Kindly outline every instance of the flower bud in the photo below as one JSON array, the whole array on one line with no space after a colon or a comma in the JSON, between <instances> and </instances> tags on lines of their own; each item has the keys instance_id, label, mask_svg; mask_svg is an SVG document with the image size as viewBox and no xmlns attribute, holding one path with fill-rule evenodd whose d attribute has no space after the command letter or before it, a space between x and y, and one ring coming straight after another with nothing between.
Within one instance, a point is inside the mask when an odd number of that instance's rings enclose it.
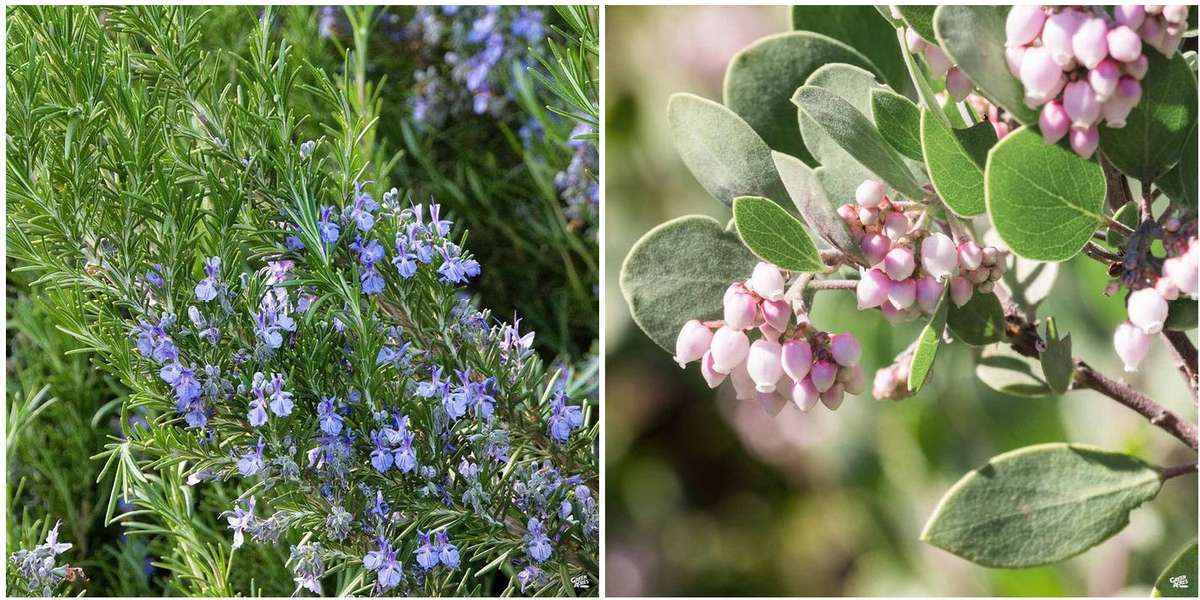
<instances>
[{"instance_id":1,"label":"flower bud","mask_svg":"<svg viewBox=\"0 0 1200 600\"><path fill-rule=\"evenodd\" d=\"M877 208L869 207L859 207L858 212L858 218L860 223L865 227L869 227L875 225L879 222L879 211Z\"/></svg>"},{"instance_id":2,"label":"flower bud","mask_svg":"<svg viewBox=\"0 0 1200 600\"><path fill-rule=\"evenodd\" d=\"M1162 11L1164 5L1146 5L1144 6L1146 14L1151 15L1161 15Z\"/></svg>"},{"instance_id":3,"label":"flower bud","mask_svg":"<svg viewBox=\"0 0 1200 600\"><path fill-rule=\"evenodd\" d=\"M951 67L946 76L945 89L955 101L963 101L971 92L973 87L971 82L961 70L956 67Z\"/></svg>"},{"instance_id":4,"label":"flower bud","mask_svg":"<svg viewBox=\"0 0 1200 600\"><path fill-rule=\"evenodd\" d=\"M1075 128L1087 128L1094 124L1100 116L1100 105L1097 101L1095 92L1086 80L1079 80L1067 84L1063 92L1062 101L1063 107Z\"/></svg>"},{"instance_id":5,"label":"flower bud","mask_svg":"<svg viewBox=\"0 0 1200 600\"><path fill-rule=\"evenodd\" d=\"M755 398L757 394L754 381L751 378L744 363L740 363L733 371L729 373L729 378L733 385L737 400L749 400Z\"/></svg>"},{"instance_id":6,"label":"flower bud","mask_svg":"<svg viewBox=\"0 0 1200 600\"><path fill-rule=\"evenodd\" d=\"M761 310L767 325L779 332L786 330L792 315L790 306L787 301L782 300L764 300L761 304Z\"/></svg>"},{"instance_id":7,"label":"flower bud","mask_svg":"<svg viewBox=\"0 0 1200 600\"><path fill-rule=\"evenodd\" d=\"M812 352L810 344L804 340L792 340L783 344L781 350L781 368L793 381L800 382L809 374L812 366Z\"/></svg>"},{"instance_id":8,"label":"flower bud","mask_svg":"<svg viewBox=\"0 0 1200 600\"><path fill-rule=\"evenodd\" d=\"M927 44L923 50L923 54L932 74L936 78L941 78L945 76L952 65L949 59L941 48L934 44Z\"/></svg>"},{"instance_id":9,"label":"flower bud","mask_svg":"<svg viewBox=\"0 0 1200 600\"><path fill-rule=\"evenodd\" d=\"M831 336L830 349L831 355L838 364L844 367L853 367L857 365L861 357L862 351L861 347L857 339L851 333L839 333Z\"/></svg>"},{"instance_id":10,"label":"flower bud","mask_svg":"<svg viewBox=\"0 0 1200 600\"><path fill-rule=\"evenodd\" d=\"M1156 282L1154 288L1166 301L1172 301L1177 300L1180 294L1180 290L1176 283L1171 278L1165 277L1160 277Z\"/></svg>"},{"instance_id":11,"label":"flower bud","mask_svg":"<svg viewBox=\"0 0 1200 600\"><path fill-rule=\"evenodd\" d=\"M794 386L792 393L792 400L802 412L807 412L816 405L820 398L820 394L814 386L810 378L806 377Z\"/></svg>"},{"instance_id":12,"label":"flower bud","mask_svg":"<svg viewBox=\"0 0 1200 600\"><path fill-rule=\"evenodd\" d=\"M1090 158L1098 146L1099 140L1098 128L1094 125L1085 129L1072 129L1069 136L1071 148L1080 156L1085 159Z\"/></svg>"},{"instance_id":13,"label":"flower bud","mask_svg":"<svg viewBox=\"0 0 1200 600\"><path fill-rule=\"evenodd\" d=\"M855 206L848 204L844 204L838 207L837 211L840 217L848 224L860 224L857 210Z\"/></svg>"},{"instance_id":14,"label":"flower bud","mask_svg":"<svg viewBox=\"0 0 1200 600\"><path fill-rule=\"evenodd\" d=\"M950 279L950 291L951 299L956 306L963 306L968 302L973 294L974 287L970 281L961 276Z\"/></svg>"},{"instance_id":15,"label":"flower bud","mask_svg":"<svg viewBox=\"0 0 1200 600\"><path fill-rule=\"evenodd\" d=\"M890 281L885 273L877 268L863 271L862 277L856 287L857 303L859 311L879 306L887 300Z\"/></svg>"},{"instance_id":16,"label":"flower bud","mask_svg":"<svg viewBox=\"0 0 1200 600\"><path fill-rule=\"evenodd\" d=\"M1006 47L1005 52L1006 63L1012 76L1020 79L1021 68L1026 52L1027 48L1023 46L1017 46L1013 47Z\"/></svg>"},{"instance_id":17,"label":"flower bud","mask_svg":"<svg viewBox=\"0 0 1200 600\"><path fill-rule=\"evenodd\" d=\"M976 291L982 294L989 294L993 293L994 289L994 283L991 281L985 281L976 286Z\"/></svg>"},{"instance_id":18,"label":"flower bud","mask_svg":"<svg viewBox=\"0 0 1200 600\"><path fill-rule=\"evenodd\" d=\"M1114 94L1121 76L1121 71L1118 63L1110 59L1105 59L1088 73L1088 82L1091 86L1098 102L1105 102Z\"/></svg>"},{"instance_id":19,"label":"flower bud","mask_svg":"<svg viewBox=\"0 0 1200 600\"><path fill-rule=\"evenodd\" d=\"M908 311L895 307L889 300L880 306L880 310L887 321L892 324L898 324L910 320Z\"/></svg>"},{"instance_id":20,"label":"flower bud","mask_svg":"<svg viewBox=\"0 0 1200 600\"><path fill-rule=\"evenodd\" d=\"M902 246L897 246L888 252L883 261L884 270L890 279L894 281L900 281L909 278L915 269L915 260L911 250Z\"/></svg>"},{"instance_id":21,"label":"flower bud","mask_svg":"<svg viewBox=\"0 0 1200 600\"><path fill-rule=\"evenodd\" d=\"M902 211L888 211L884 220L884 233L890 239L895 240L906 234L910 231L911 224L907 216Z\"/></svg>"},{"instance_id":22,"label":"flower bud","mask_svg":"<svg viewBox=\"0 0 1200 600\"><path fill-rule=\"evenodd\" d=\"M713 337L710 349L713 360L713 368L716 372L729 374L746 360L750 345L748 337L741 331L730 327L726 325L717 330Z\"/></svg>"},{"instance_id":23,"label":"flower bud","mask_svg":"<svg viewBox=\"0 0 1200 600\"><path fill-rule=\"evenodd\" d=\"M844 386L840 383L835 383L827 390L822 392L820 397L823 404L831 410L838 410L844 399Z\"/></svg>"},{"instance_id":24,"label":"flower bud","mask_svg":"<svg viewBox=\"0 0 1200 600\"><path fill-rule=\"evenodd\" d=\"M724 302L724 317L725 325L736 330L743 330L755 326L758 316L758 300L747 291L739 287L735 292L726 295Z\"/></svg>"},{"instance_id":25,"label":"flower bud","mask_svg":"<svg viewBox=\"0 0 1200 600\"><path fill-rule=\"evenodd\" d=\"M1077 10L1068 8L1048 17L1042 31L1042 43L1049 53L1050 58L1061 68L1067 68L1075 58L1071 40L1087 18Z\"/></svg>"},{"instance_id":26,"label":"flower bud","mask_svg":"<svg viewBox=\"0 0 1200 600\"><path fill-rule=\"evenodd\" d=\"M688 363L703 357L708 350L713 338L712 331L697 320L690 320L684 324L677 339L674 360L683 368Z\"/></svg>"},{"instance_id":27,"label":"flower bud","mask_svg":"<svg viewBox=\"0 0 1200 600\"><path fill-rule=\"evenodd\" d=\"M1127 26L1122 25L1109 30L1106 37L1109 53L1116 60L1127 63L1134 61L1142 54L1142 40L1134 30Z\"/></svg>"},{"instance_id":28,"label":"flower bud","mask_svg":"<svg viewBox=\"0 0 1200 600\"><path fill-rule=\"evenodd\" d=\"M1097 17L1086 18L1072 37L1072 46L1073 52L1080 64L1089 69L1093 69L1108 56L1108 50L1106 37L1108 30L1107 24L1103 18Z\"/></svg>"},{"instance_id":29,"label":"flower bud","mask_svg":"<svg viewBox=\"0 0 1200 600\"><path fill-rule=\"evenodd\" d=\"M921 262L926 272L941 281L957 273L957 249L953 241L947 236L941 233L933 233L923 240L921 246Z\"/></svg>"},{"instance_id":30,"label":"flower bud","mask_svg":"<svg viewBox=\"0 0 1200 600\"><path fill-rule=\"evenodd\" d=\"M878 207L883 200L885 195L885 189L881 182L873 180L865 180L856 188L856 202L861 206L871 208Z\"/></svg>"},{"instance_id":31,"label":"flower bud","mask_svg":"<svg viewBox=\"0 0 1200 600\"><path fill-rule=\"evenodd\" d=\"M1158 19L1149 18L1144 20L1143 24L1137 31L1139 42L1143 41L1152 47L1157 48L1161 46L1163 39L1166 34L1165 30ZM1124 62L1128 62L1134 59L1122 59L1117 57L1114 52L1114 57ZM1142 51L1139 43L1138 48L1139 55ZM1128 42L1132 47L1132 41ZM1112 42L1110 40L1110 47Z\"/></svg>"},{"instance_id":32,"label":"flower bud","mask_svg":"<svg viewBox=\"0 0 1200 600\"><path fill-rule=\"evenodd\" d=\"M983 253L982 249L977 243L972 240L966 240L959 244L957 248L959 264L962 269L969 270L977 269L982 263Z\"/></svg>"},{"instance_id":33,"label":"flower bud","mask_svg":"<svg viewBox=\"0 0 1200 600\"><path fill-rule=\"evenodd\" d=\"M830 389L835 382L838 370L837 365L831 362L823 360L819 360L814 363L809 376L812 382L817 391L822 393Z\"/></svg>"},{"instance_id":34,"label":"flower bud","mask_svg":"<svg viewBox=\"0 0 1200 600\"><path fill-rule=\"evenodd\" d=\"M1025 88L1026 100L1029 105L1037 106L1056 96L1065 79L1061 67L1053 61L1048 50L1043 47L1031 47L1025 52L1020 71L1020 79Z\"/></svg>"},{"instance_id":35,"label":"flower bud","mask_svg":"<svg viewBox=\"0 0 1200 600\"><path fill-rule=\"evenodd\" d=\"M1169 57L1173 56L1178 49L1182 42L1183 31L1173 31L1167 30L1161 41L1156 47L1163 55Z\"/></svg>"},{"instance_id":36,"label":"flower bud","mask_svg":"<svg viewBox=\"0 0 1200 600\"><path fill-rule=\"evenodd\" d=\"M1116 23L1130 28L1134 30L1138 29L1141 25L1145 17L1144 7L1141 5L1115 5L1113 8L1113 15Z\"/></svg>"},{"instance_id":37,"label":"flower bud","mask_svg":"<svg viewBox=\"0 0 1200 600\"><path fill-rule=\"evenodd\" d=\"M873 381L872 392L873 397L879 400L891 398L898 388L903 383L898 379L896 370L893 366L888 367L877 370Z\"/></svg>"},{"instance_id":38,"label":"flower bud","mask_svg":"<svg viewBox=\"0 0 1200 600\"><path fill-rule=\"evenodd\" d=\"M764 299L774 300L782 298L784 291L784 278L780 270L774 265L760 261L754 268L749 284L750 289Z\"/></svg>"},{"instance_id":39,"label":"flower bud","mask_svg":"<svg viewBox=\"0 0 1200 600\"><path fill-rule=\"evenodd\" d=\"M915 302L916 294L916 281L912 279L907 279L900 281L891 281L888 290L888 298L890 303L897 309L905 309L911 306Z\"/></svg>"},{"instance_id":40,"label":"flower bud","mask_svg":"<svg viewBox=\"0 0 1200 600\"><path fill-rule=\"evenodd\" d=\"M1183 23L1187 21L1189 7L1186 5L1164 5L1161 13L1163 18L1172 23Z\"/></svg>"},{"instance_id":41,"label":"flower bud","mask_svg":"<svg viewBox=\"0 0 1200 600\"><path fill-rule=\"evenodd\" d=\"M986 281L990 278L990 269L979 269L962 273L962 276L973 284L980 284Z\"/></svg>"},{"instance_id":42,"label":"flower bud","mask_svg":"<svg viewBox=\"0 0 1200 600\"><path fill-rule=\"evenodd\" d=\"M916 301L921 310L926 313L932 313L936 307L943 290L942 285L937 282L936 279L929 275L924 275L917 280L916 285Z\"/></svg>"},{"instance_id":43,"label":"flower bud","mask_svg":"<svg viewBox=\"0 0 1200 600\"><path fill-rule=\"evenodd\" d=\"M845 392L852 395L861 395L866 389L867 383L865 373L861 365L857 365L851 368L842 370L850 372L843 382Z\"/></svg>"},{"instance_id":44,"label":"flower bud","mask_svg":"<svg viewBox=\"0 0 1200 600\"><path fill-rule=\"evenodd\" d=\"M1130 322L1126 321L1117 326L1113 339L1114 347L1118 355L1124 364L1125 371L1130 372L1136 371L1140 363L1148 353L1151 340L1150 336Z\"/></svg>"},{"instance_id":45,"label":"flower bud","mask_svg":"<svg viewBox=\"0 0 1200 600\"><path fill-rule=\"evenodd\" d=\"M1168 304L1161 294L1153 288L1145 288L1132 292L1128 298L1127 309L1130 321L1148 334L1155 334L1162 331L1168 312Z\"/></svg>"},{"instance_id":46,"label":"flower bud","mask_svg":"<svg viewBox=\"0 0 1200 600\"><path fill-rule=\"evenodd\" d=\"M774 392L776 384L782 373L780 358L781 348L777 342L759 339L750 346L746 361L747 371L756 384L756 391L763 393Z\"/></svg>"},{"instance_id":47,"label":"flower bud","mask_svg":"<svg viewBox=\"0 0 1200 600\"><path fill-rule=\"evenodd\" d=\"M913 28L905 28L905 38L906 46L910 53L917 54L922 52L927 44L927 43Z\"/></svg>"},{"instance_id":48,"label":"flower bud","mask_svg":"<svg viewBox=\"0 0 1200 600\"><path fill-rule=\"evenodd\" d=\"M1190 264L1185 255L1166 259L1163 265L1164 277L1169 278L1182 293L1195 297L1197 293L1199 274L1195 263Z\"/></svg>"},{"instance_id":49,"label":"flower bud","mask_svg":"<svg viewBox=\"0 0 1200 600\"><path fill-rule=\"evenodd\" d=\"M1048 144L1056 143L1067 134L1070 124L1070 119L1059 101L1055 100L1044 104L1039 119L1039 127L1043 135L1044 141Z\"/></svg>"},{"instance_id":50,"label":"flower bud","mask_svg":"<svg viewBox=\"0 0 1200 600\"><path fill-rule=\"evenodd\" d=\"M1046 19L1046 14L1040 5L1018 5L1011 8L1006 20L1006 45L1010 47L1023 46L1035 40L1041 32Z\"/></svg>"},{"instance_id":51,"label":"flower bud","mask_svg":"<svg viewBox=\"0 0 1200 600\"><path fill-rule=\"evenodd\" d=\"M727 374L718 373L713 367L713 361L711 351L706 351L700 362L701 372L703 378L710 389L714 389L720 385L726 378Z\"/></svg>"},{"instance_id":52,"label":"flower bud","mask_svg":"<svg viewBox=\"0 0 1200 600\"><path fill-rule=\"evenodd\" d=\"M774 341L777 341L782 333L783 332L764 322L763 324L759 325L757 329L760 333L763 339Z\"/></svg>"},{"instance_id":53,"label":"flower bud","mask_svg":"<svg viewBox=\"0 0 1200 600\"><path fill-rule=\"evenodd\" d=\"M869 233L863 236L861 244L863 252L869 263L873 266L881 262L891 247L891 240L879 233Z\"/></svg>"}]
</instances>

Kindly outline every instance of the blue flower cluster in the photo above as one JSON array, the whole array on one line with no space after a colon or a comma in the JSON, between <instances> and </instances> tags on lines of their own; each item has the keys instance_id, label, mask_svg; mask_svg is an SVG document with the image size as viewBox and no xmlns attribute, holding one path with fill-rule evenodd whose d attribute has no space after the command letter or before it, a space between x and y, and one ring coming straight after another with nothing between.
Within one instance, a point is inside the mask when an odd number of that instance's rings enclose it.
<instances>
[{"instance_id":1,"label":"blue flower cluster","mask_svg":"<svg viewBox=\"0 0 1200 600\"><path fill-rule=\"evenodd\" d=\"M572 132L572 140L568 143L575 150L567 169L555 175L555 184L566 206L566 217L586 222L597 222L599 214L599 185L598 178L599 160L597 148L591 140L573 139L591 132L591 127L581 123Z\"/></svg>"}]
</instances>

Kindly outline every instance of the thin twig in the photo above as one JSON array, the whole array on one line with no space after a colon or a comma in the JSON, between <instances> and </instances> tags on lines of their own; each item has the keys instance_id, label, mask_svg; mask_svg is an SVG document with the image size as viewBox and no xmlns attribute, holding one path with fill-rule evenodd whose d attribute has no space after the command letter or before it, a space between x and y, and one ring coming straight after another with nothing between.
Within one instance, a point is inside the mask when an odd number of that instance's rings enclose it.
<instances>
[{"instance_id":1,"label":"thin twig","mask_svg":"<svg viewBox=\"0 0 1200 600\"><path fill-rule=\"evenodd\" d=\"M1109 227L1123 234L1127 238L1134 233L1134 230L1128 226L1115 220L1110 217L1105 217L1105 224Z\"/></svg>"},{"instance_id":2,"label":"thin twig","mask_svg":"<svg viewBox=\"0 0 1200 600\"><path fill-rule=\"evenodd\" d=\"M859 280L814 280L807 283L807 288L817 290L856 290Z\"/></svg>"},{"instance_id":3,"label":"thin twig","mask_svg":"<svg viewBox=\"0 0 1200 600\"><path fill-rule=\"evenodd\" d=\"M1183 475L1192 474L1197 472L1197 463L1194 462L1189 464L1179 465L1172 467L1166 467L1159 469L1160 476L1164 481Z\"/></svg>"},{"instance_id":4,"label":"thin twig","mask_svg":"<svg viewBox=\"0 0 1200 600\"><path fill-rule=\"evenodd\" d=\"M1178 368L1186 383L1193 402L1197 402L1198 394L1197 363L1197 349L1184 332L1164 330L1162 334L1169 344L1178 361Z\"/></svg>"},{"instance_id":5,"label":"thin twig","mask_svg":"<svg viewBox=\"0 0 1200 600\"><path fill-rule=\"evenodd\" d=\"M1122 260L1120 256L1102 248L1093 242L1088 242L1084 249L1084 253L1089 257L1100 262L1111 263L1119 262Z\"/></svg>"},{"instance_id":6,"label":"thin twig","mask_svg":"<svg viewBox=\"0 0 1200 600\"><path fill-rule=\"evenodd\" d=\"M1140 392L1125 384L1105 376L1080 359L1075 359L1075 382L1077 387L1094 390L1113 399L1147 418L1151 424L1169 433L1186 444L1194 450L1198 450L1198 436L1196 426L1184 420Z\"/></svg>"}]
</instances>

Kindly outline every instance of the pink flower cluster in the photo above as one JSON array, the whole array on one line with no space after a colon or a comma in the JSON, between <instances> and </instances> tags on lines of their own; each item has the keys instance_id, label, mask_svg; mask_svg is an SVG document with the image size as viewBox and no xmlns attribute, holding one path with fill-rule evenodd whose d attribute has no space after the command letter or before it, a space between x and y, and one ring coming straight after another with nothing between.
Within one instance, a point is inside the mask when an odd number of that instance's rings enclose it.
<instances>
[{"instance_id":1,"label":"pink flower cluster","mask_svg":"<svg viewBox=\"0 0 1200 600\"><path fill-rule=\"evenodd\" d=\"M926 40L912 28L905 28L905 39L908 50L913 54L923 56L933 76L940 79L944 77L944 86L947 93L956 101L962 101L974 90L971 82L957 66L952 64L950 59L938 45Z\"/></svg>"},{"instance_id":2,"label":"pink flower cluster","mask_svg":"<svg viewBox=\"0 0 1200 600\"><path fill-rule=\"evenodd\" d=\"M1069 134L1070 147L1082 157L1089 158L1099 145L1098 125L1102 122L1112 129L1124 127L1127 116L1140 99L1142 92L1140 81L1146 74L1149 62L1142 50L1143 41L1170 57L1178 47L1187 22L1187 5L1159 6L1128 5L1115 7L1111 17L1103 9L1078 6L1021 5L1012 7L1006 22L1006 58L1010 70L1024 85L1026 103L1032 108L1041 107L1039 127L1047 143L1056 143Z\"/></svg>"},{"instance_id":3,"label":"pink flower cluster","mask_svg":"<svg viewBox=\"0 0 1200 600\"><path fill-rule=\"evenodd\" d=\"M793 312L789 303L783 298L785 281L781 270L767 263L758 263L749 281L732 283L724 295L724 320L711 322L687 321L677 338L675 360L682 367L693 361L700 361L701 373L710 388L715 388L727 379L731 380L739 399L757 398L770 413L775 414L790 400L802 411L808 411L820 401L833 411L839 407L846 393L859 394L865 391L866 379L859 362L862 351L857 339L849 333L833 334L814 330L805 318L792 325ZM752 343L749 334L756 330L759 335Z\"/></svg>"},{"instance_id":4,"label":"pink flower cluster","mask_svg":"<svg viewBox=\"0 0 1200 600\"><path fill-rule=\"evenodd\" d=\"M912 355L910 351L898 357L896 362L891 365L878 369L875 374L872 390L873 397L877 400L889 400L898 401L907 397L910 393L907 385Z\"/></svg>"},{"instance_id":5,"label":"pink flower cluster","mask_svg":"<svg viewBox=\"0 0 1200 600\"><path fill-rule=\"evenodd\" d=\"M1125 371L1136 371L1138 366L1148 353L1153 335L1163 330L1169 311L1168 302L1178 299L1182 295L1199 298L1200 278L1200 241L1193 235L1173 247L1168 246L1169 257L1163 261L1161 273L1152 285L1133 291L1127 299L1127 312L1129 319L1118 326L1114 334L1114 348L1124 364Z\"/></svg>"},{"instance_id":6,"label":"pink flower cluster","mask_svg":"<svg viewBox=\"0 0 1200 600\"><path fill-rule=\"evenodd\" d=\"M893 323L908 321L933 312L948 281L952 301L959 307L968 302L974 292L991 293L1004 272L1003 252L993 247L982 247L968 238L957 243L943 233L914 230L910 220L903 210L886 196L882 183L867 179L856 189L856 204L841 205L838 211L862 249L871 268L864 269L856 290L859 310L879 307L886 318ZM919 239L919 253L915 251Z\"/></svg>"}]
</instances>

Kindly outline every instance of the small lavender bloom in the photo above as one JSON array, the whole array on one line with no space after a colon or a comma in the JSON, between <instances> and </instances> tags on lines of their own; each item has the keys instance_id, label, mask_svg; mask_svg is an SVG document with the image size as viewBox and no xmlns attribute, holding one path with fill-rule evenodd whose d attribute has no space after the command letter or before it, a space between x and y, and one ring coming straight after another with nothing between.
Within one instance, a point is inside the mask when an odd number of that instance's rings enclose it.
<instances>
[{"instance_id":1,"label":"small lavender bloom","mask_svg":"<svg viewBox=\"0 0 1200 600\"><path fill-rule=\"evenodd\" d=\"M381 293L385 288L385 280L375 267L369 266L361 273L360 278L361 289L364 294L373 295Z\"/></svg>"},{"instance_id":2,"label":"small lavender bloom","mask_svg":"<svg viewBox=\"0 0 1200 600\"><path fill-rule=\"evenodd\" d=\"M377 540L377 548L367 553L363 559L363 566L368 570L375 571L381 568L392 549L386 539L381 536Z\"/></svg>"},{"instance_id":3,"label":"small lavender bloom","mask_svg":"<svg viewBox=\"0 0 1200 600\"><path fill-rule=\"evenodd\" d=\"M431 398L439 394L447 394L449 383L441 380L442 367L438 366L434 366L431 370L431 381L419 383L416 389L416 394L421 397L426 398Z\"/></svg>"},{"instance_id":4,"label":"small lavender bloom","mask_svg":"<svg viewBox=\"0 0 1200 600\"><path fill-rule=\"evenodd\" d=\"M518 573L518 580L520 584L521 593L525 593L526 588L536 583L541 578L542 572L536 565L529 565Z\"/></svg>"},{"instance_id":5,"label":"small lavender bloom","mask_svg":"<svg viewBox=\"0 0 1200 600\"><path fill-rule=\"evenodd\" d=\"M325 567L321 553L321 546L315 542L291 547L291 558L294 565L293 570L294 580L298 586L309 590L316 594L321 595L322 591L319 579L325 575Z\"/></svg>"},{"instance_id":6,"label":"small lavender bloom","mask_svg":"<svg viewBox=\"0 0 1200 600\"><path fill-rule=\"evenodd\" d=\"M517 16L512 19L511 28L513 34L524 39L529 42L534 43L540 41L544 34L543 14L541 10L536 10L525 7L521 7Z\"/></svg>"},{"instance_id":7,"label":"small lavender bloom","mask_svg":"<svg viewBox=\"0 0 1200 600\"><path fill-rule=\"evenodd\" d=\"M299 150L299 154L301 159L308 159L312 154L315 149L316 142L312 140L308 140L301 144Z\"/></svg>"},{"instance_id":8,"label":"small lavender bloom","mask_svg":"<svg viewBox=\"0 0 1200 600\"><path fill-rule=\"evenodd\" d=\"M317 406L319 427L322 431L332 436L336 436L341 432L343 425L343 419L337 412L337 397L323 397Z\"/></svg>"},{"instance_id":9,"label":"small lavender bloom","mask_svg":"<svg viewBox=\"0 0 1200 600\"><path fill-rule=\"evenodd\" d=\"M355 223L358 230L365 233L373 227L374 223L374 218L372 213L379 208L378 205L370 195L362 191L363 184L356 182L355 198L352 206L349 212L349 217Z\"/></svg>"},{"instance_id":10,"label":"small lavender bloom","mask_svg":"<svg viewBox=\"0 0 1200 600\"><path fill-rule=\"evenodd\" d=\"M327 533L331 539L338 541L342 540L349 534L353 521L352 515L341 507L336 505L331 508L331 513L327 518L325 522Z\"/></svg>"},{"instance_id":11,"label":"small lavender bloom","mask_svg":"<svg viewBox=\"0 0 1200 600\"><path fill-rule=\"evenodd\" d=\"M381 519L387 517L389 510L389 506L384 500L382 492L377 490L376 493L375 500L371 506L370 511L371 514Z\"/></svg>"},{"instance_id":12,"label":"small lavender bloom","mask_svg":"<svg viewBox=\"0 0 1200 600\"><path fill-rule=\"evenodd\" d=\"M259 436L257 444L253 449L238 458L237 465L240 474L245 477L251 476L259 472L264 466L263 450L265 445L262 436Z\"/></svg>"},{"instance_id":13,"label":"small lavender bloom","mask_svg":"<svg viewBox=\"0 0 1200 600\"><path fill-rule=\"evenodd\" d=\"M214 299L217 294L217 289L220 266L220 257L210 257L205 260L205 266L206 278L197 283L194 290L196 298L202 302L208 302Z\"/></svg>"},{"instance_id":14,"label":"small lavender bloom","mask_svg":"<svg viewBox=\"0 0 1200 600\"><path fill-rule=\"evenodd\" d=\"M558 513L560 518L564 519L568 518L571 514L573 509L571 504L569 500L563 500L560 506Z\"/></svg>"},{"instance_id":15,"label":"small lavender bloom","mask_svg":"<svg viewBox=\"0 0 1200 600\"><path fill-rule=\"evenodd\" d=\"M528 543L526 548L529 556L539 563L546 561L552 554L552 548L548 537L540 520L534 518L529 520L528 525Z\"/></svg>"},{"instance_id":16,"label":"small lavender bloom","mask_svg":"<svg viewBox=\"0 0 1200 600\"><path fill-rule=\"evenodd\" d=\"M286 236L285 243L286 248L290 251L296 252L304 249L305 245L299 237L294 235Z\"/></svg>"},{"instance_id":17,"label":"small lavender bloom","mask_svg":"<svg viewBox=\"0 0 1200 600\"><path fill-rule=\"evenodd\" d=\"M446 237L452 225L452 221L440 219L440 212L441 208L440 204L434 203L429 204L429 211L430 217L429 228L436 237Z\"/></svg>"},{"instance_id":18,"label":"small lavender bloom","mask_svg":"<svg viewBox=\"0 0 1200 600\"><path fill-rule=\"evenodd\" d=\"M258 427L266 423L268 419L268 415L265 409L263 398L258 398L250 402L250 408L247 416L251 427Z\"/></svg>"},{"instance_id":19,"label":"small lavender bloom","mask_svg":"<svg viewBox=\"0 0 1200 600\"><path fill-rule=\"evenodd\" d=\"M390 550L385 557L378 571L378 581L380 586L383 590L387 590L396 587L403 578L402 565L396 558L396 551Z\"/></svg>"},{"instance_id":20,"label":"small lavender bloom","mask_svg":"<svg viewBox=\"0 0 1200 600\"><path fill-rule=\"evenodd\" d=\"M458 567L460 558L457 546L451 543L447 532L443 529L438 531L435 536L435 542L438 554L438 559L442 564L451 569L455 569Z\"/></svg>"},{"instance_id":21,"label":"small lavender bloom","mask_svg":"<svg viewBox=\"0 0 1200 600\"><path fill-rule=\"evenodd\" d=\"M567 405L565 394L557 392L551 402L551 409L552 413L549 419L549 432L551 437L557 441L564 442L568 440L573 429L580 427L583 423L583 415L581 406Z\"/></svg>"},{"instance_id":22,"label":"small lavender bloom","mask_svg":"<svg viewBox=\"0 0 1200 600\"><path fill-rule=\"evenodd\" d=\"M272 376L270 402L271 411L277 416L284 417L290 415L294 407L293 399L293 395L283 389L284 383L282 374L276 373Z\"/></svg>"},{"instance_id":23,"label":"small lavender bloom","mask_svg":"<svg viewBox=\"0 0 1200 600\"><path fill-rule=\"evenodd\" d=\"M233 542L231 548L237 550L244 542L244 531L252 525L255 520L254 510L255 510L256 499L253 496L248 499L245 510L240 506L235 506L234 511L226 513L230 529L234 530Z\"/></svg>"},{"instance_id":24,"label":"small lavender bloom","mask_svg":"<svg viewBox=\"0 0 1200 600\"><path fill-rule=\"evenodd\" d=\"M480 273L480 264L473 259L463 259L460 254L460 249L455 245L447 243L437 249L443 258L443 264L437 269L443 282L462 284L467 283L470 278L476 276Z\"/></svg>"},{"instance_id":25,"label":"small lavender bloom","mask_svg":"<svg viewBox=\"0 0 1200 600\"><path fill-rule=\"evenodd\" d=\"M371 440L374 445L374 449L370 455L371 465L378 471L382 473L387 471L393 464L393 458L391 449L386 446L382 435L377 431L371 432Z\"/></svg>"},{"instance_id":26,"label":"small lavender bloom","mask_svg":"<svg viewBox=\"0 0 1200 600\"><path fill-rule=\"evenodd\" d=\"M431 542L429 534L424 532L418 532L419 542L419 546L414 552L418 565L425 570L430 570L437 566L439 559L439 555L437 550Z\"/></svg>"},{"instance_id":27,"label":"small lavender bloom","mask_svg":"<svg viewBox=\"0 0 1200 600\"><path fill-rule=\"evenodd\" d=\"M318 229L319 235L322 241L327 244L335 244L340 234L340 228L338 224L332 220L334 216L334 207L330 206L322 206L320 210Z\"/></svg>"},{"instance_id":28,"label":"small lavender bloom","mask_svg":"<svg viewBox=\"0 0 1200 600\"><path fill-rule=\"evenodd\" d=\"M293 260L279 260L277 261L268 261L265 271L267 272L267 278L266 283L269 285L276 285L287 280L290 273L293 269L295 264Z\"/></svg>"},{"instance_id":29,"label":"small lavender bloom","mask_svg":"<svg viewBox=\"0 0 1200 600\"><path fill-rule=\"evenodd\" d=\"M164 285L164 281L161 275L162 269L161 264L157 263L153 263L152 268L145 272L145 277L148 282L156 288L160 288Z\"/></svg>"}]
</instances>

